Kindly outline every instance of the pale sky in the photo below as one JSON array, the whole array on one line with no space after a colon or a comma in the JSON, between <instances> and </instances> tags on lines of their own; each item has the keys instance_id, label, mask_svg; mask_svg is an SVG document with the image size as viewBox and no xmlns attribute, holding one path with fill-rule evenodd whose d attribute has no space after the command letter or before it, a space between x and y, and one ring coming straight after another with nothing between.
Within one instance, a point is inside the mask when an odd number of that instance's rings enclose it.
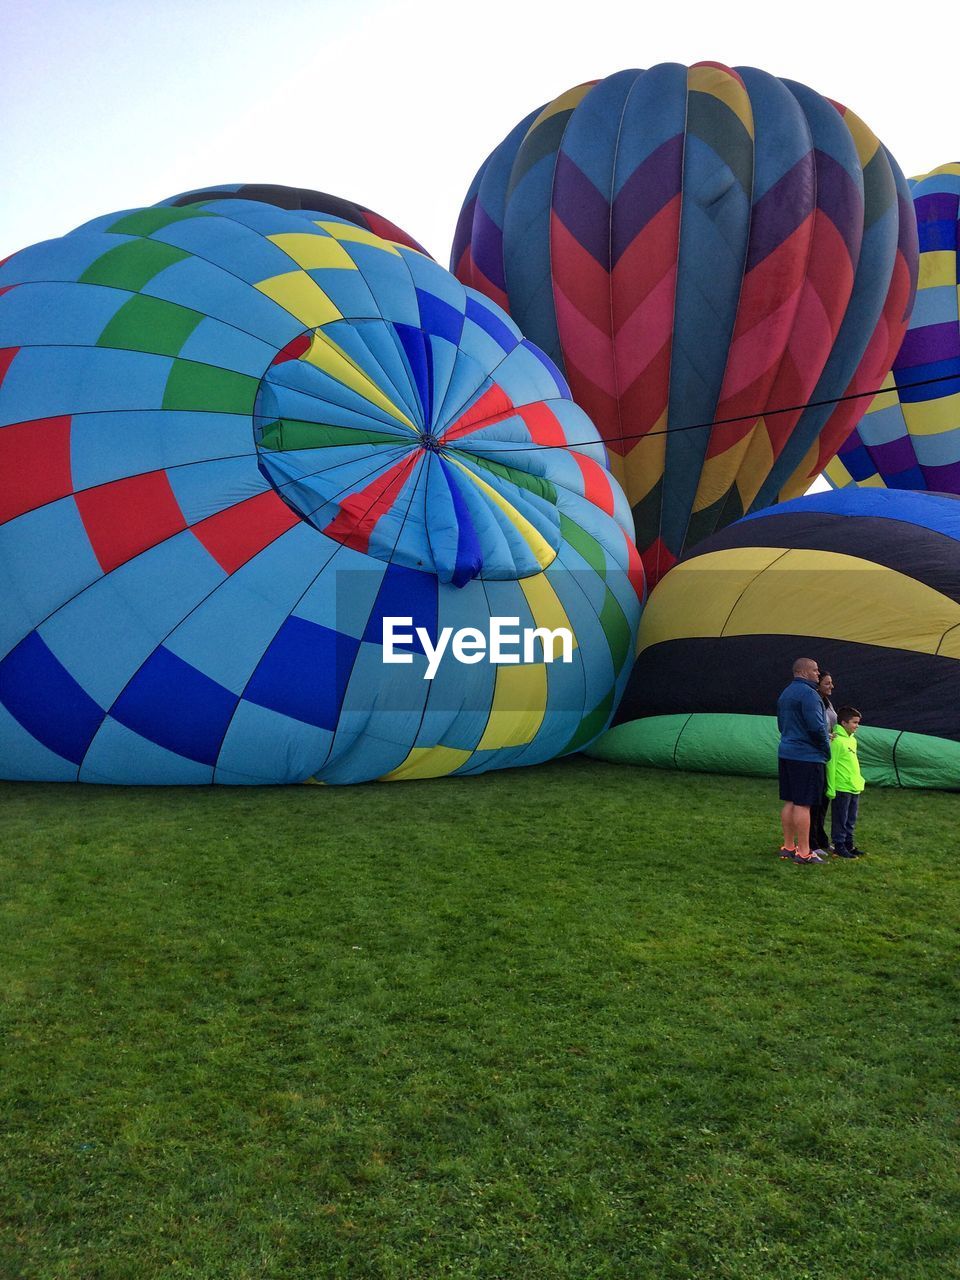
<instances>
[{"instance_id":1,"label":"pale sky","mask_svg":"<svg viewBox=\"0 0 960 1280\"><path fill-rule=\"evenodd\" d=\"M98 214L147 204L188 189L227 182L269 182L321 189L367 205L400 224L446 264L458 212L470 179L488 153L524 114L577 83L627 68L706 59L756 67L803 82L860 113L911 176L960 157L957 63L960 8L943 0L914 5L726 0L542 2L538 0L353 0L0 0L0 169L5 179L0 214L0 258L30 243L62 234Z\"/></svg>"}]
</instances>

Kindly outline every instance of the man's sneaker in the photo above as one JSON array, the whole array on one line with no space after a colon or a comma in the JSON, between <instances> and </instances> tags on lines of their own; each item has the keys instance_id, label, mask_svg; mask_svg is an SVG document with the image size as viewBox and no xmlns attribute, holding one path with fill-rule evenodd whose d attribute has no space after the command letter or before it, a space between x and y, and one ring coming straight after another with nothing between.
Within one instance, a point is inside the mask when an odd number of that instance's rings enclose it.
<instances>
[{"instance_id":1,"label":"man's sneaker","mask_svg":"<svg viewBox=\"0 0 960 1280\"><path fill-rule=\"evenodd\" d=\"M799 851L793 851L792 860L798 864L805 865L816 863L823 863L824 859L817 852L813 851L806 855L802 855Z\"/></svg>"},{"instance_id":2,"label":"man's sneaker","mask_svg":"<svg viewBox=\"0 0 960 1280\"><path fill-rule=\"evenodd\" d=\"M792 859L796 851L795 848L789 848L785 846L781 846L779 855L782 860Z\"/></svg>"}]
</instances>

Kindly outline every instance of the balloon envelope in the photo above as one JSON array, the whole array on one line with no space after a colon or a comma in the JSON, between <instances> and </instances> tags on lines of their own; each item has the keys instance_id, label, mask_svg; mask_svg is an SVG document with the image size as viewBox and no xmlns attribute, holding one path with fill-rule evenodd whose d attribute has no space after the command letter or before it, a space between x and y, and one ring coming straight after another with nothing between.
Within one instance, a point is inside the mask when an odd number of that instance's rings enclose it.
<instances>
[{"instance_id":1,"label":"balloon envelope","mask_svg":"<svg viewBox=\"0 0 960 1280\"><path fill-rule=\"evenodd\" d=\"M812 657L834 677L833 705L852 704L862 712L861 751L870 780L890 785L960 787L960 498L909 492L851 488L803 497L742 519L704 541L666 575L651 596L644 613L635 668L614 727L590 752L604 758L718 772L776 774L778 737L773 711L797 657Z\"/></svg>"},{"instance_id":2,"label":"balloon envelope","mask_svg":"<svg viewBox=\"0 0 960 1280\"><path fill-rule=\"evenodd\" d=\"M919 234L919 288L910 324L883 390L825 470L826 477L835 488L854 483L864 486L960 493L960 280L957 263L960 246L960 164L954 163L910 181Z\"/></svg>"},{"instance_id":3,"label":"balloon envelope","mask_svg":"<svg viewBox=\"0 0 960 1280\"><path fill-rule=\"evenodd\" d=\"M879 384L900 344L914 292L916 233L906 183L893 160L859 117L801 85L756 70L705 63L625 71L570 90L520 122L480 168L461 211L451 260L458 277L506 306L519 327L563 368L575 398L597 423L634 510L638 545L654 582L692 544L745 513L805 491L852 428L869 401L836 399Z\"/></svg>"},{"instance_id":4,"label":"balloon envelope","mask_svg":"<svg viewBox=\"0 0 960 1280\"><path fill-rule=\"evenodd\" d=\"M583 412L564 395L559 374L495 305L467 290L433 260L331 216L223 198L112 214L6 260L0 274L0 777L126 783L346 782L465 773L539 761L583 745L607 724L629 672L643 586L625 498L605 467L603 447ZM571 631L571 661L553 661L547 638L502 664L445 656L430 680L428 658L446 629L487 634L498 616L523 628ZM394 663L387 662L385 619L406 619Z\"/></svg>"}]
</instances>

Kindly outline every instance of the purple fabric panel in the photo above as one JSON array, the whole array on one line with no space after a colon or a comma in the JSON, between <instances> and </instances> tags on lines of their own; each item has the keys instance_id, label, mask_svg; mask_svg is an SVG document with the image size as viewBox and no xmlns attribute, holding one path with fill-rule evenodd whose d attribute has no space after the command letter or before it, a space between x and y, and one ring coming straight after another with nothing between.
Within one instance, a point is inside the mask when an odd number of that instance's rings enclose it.
<instances>
[{"instance_id":1,"label":"purple fabric panel","mask_svg":"<svg viewBox=\"0 0 960 1280\"><path fill-rule=\"evenodd\" d=\"M956 322L941 323L907 331L896 360L896 367L900 369L947 359L960 354L960 331Z\"/></svg>"},{"instance_id":2,"label":"purple fabric panel","mask_svg":"<svg viewBox=\"0 0 960 1280\"><path fill-rule=\"evenodd\" d=\"M960 461L951 464L933 467L929 466L922 467L926 477L929 490L960 495Z\"/></svg>"},{"instance_id":3,"label":"purple fabric panel","mask_svg":"<svg viewBox=\"0 0 960 1280\"><path fill-rule=\"evenodd\" d=\"M503 258L503 237L502 228L497 225L479 202L475 212L472 236L472 254L474 263L487 279L501 290L506 291L506 285Z\"/></svg>"},{"instance_id":4,"label":"purple fabric panel","mask_svg":"<svg viewBox=\"0 0 960 1280\"><path fill-rule=\"evenodd\" d=\"M817 204L835 225L845 244L852 262L857 263L862 238L864 212L863 197L847 170L827 153L817 150L815 156L817 175Z\"/></svg>"},{"instance_id":5,"label":"purple fabric panel","mask_svg":"<svg viewBox=\"0 0 960 1280\"><path fill-rule=\"evenodd\" d=\"M914 202L914 206L918 223L956 220L960 211L960 194L947 192L934 192L918 197Z\"/></svg>"},{"instance_id":6,"label":"purple fabric panel","mask_svg":"<svg viewBox=\"0 0 960 1280\"><path fill-rule=\"evenodd\" d=\"M812 153L808 153L789 170L755 203L751 215L750 240L746 271L751 270L789 237L814 209L815 173Z\"/></svg>"},{"instance_id":7,"label":"purple fabric panel","mask_svg":"<svg viewBox=\"0 0 960 1280\"><path fill-rule=\"evenodd\" d=\"M916 465L916 459L911 440L908 436L903 436L898 439L878 445L869 446L868 451L877 469L880 474L893 474L907 469Z\"/></svg>"},{"instance_id":8,"label":"purple fabric panel","mask_svg":"<svg viewBox=\"0 0 960 1280\"><path fill-rule=\"evenodd\" d=\"M584 249L607 271L610 267L610 207L608 201L562 149L557 156L553 193L553 208L562 223Z\"/></svg>"},{"instance_id":9,"label":"purple fabric panel","mask_svg":"<svg viewBox=\"0 0 960 1280\"><path fill-rule=\"evenodd\" d=\"M625 182L615 200L613 213L614 225L613 262L616 263L647 223L681 190L684 135L678 134L665 142L648 156Z\"/></svg>"}]
</instances>

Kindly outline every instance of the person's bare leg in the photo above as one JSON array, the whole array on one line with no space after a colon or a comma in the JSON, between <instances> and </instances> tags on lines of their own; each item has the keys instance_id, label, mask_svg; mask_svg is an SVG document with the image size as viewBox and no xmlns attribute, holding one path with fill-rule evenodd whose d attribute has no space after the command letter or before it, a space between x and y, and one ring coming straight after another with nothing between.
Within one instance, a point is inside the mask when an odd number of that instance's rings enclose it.
<instances>
[{"instance_id":1,"label":"person's bare leg","mask_svg":"<svg viewBox=\"0 0 960 1280\"><path fill-rule=\"evenodd\" d=\"M783 833L783 848L792 850L795 846L796 835L795 812L795 806L790 802L786 802L783 806L781 812L781 821Z\"/></svg>"},{"instance_id":2,"label":"person's bare leg","mask_svg":"<svg viewBox=\"0 0 960 1280\"><path fill-rule=\"evenodd\" d=\"M810 833L810 806L794 805L794 825L797 835L797 851L800 856L810 855L809 837Z\"/></svg>"}]
</instances>

